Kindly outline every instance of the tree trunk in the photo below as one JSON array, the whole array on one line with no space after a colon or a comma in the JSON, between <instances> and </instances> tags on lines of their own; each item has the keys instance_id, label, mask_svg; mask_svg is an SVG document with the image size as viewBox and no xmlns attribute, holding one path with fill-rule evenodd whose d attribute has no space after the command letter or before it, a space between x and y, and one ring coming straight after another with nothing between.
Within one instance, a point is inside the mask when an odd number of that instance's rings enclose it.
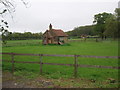
<instances>
[{"instance_id":1,"label":"tree trunk","mask_svg":"<svg viewBox=\"0 0 120 90\"><path fill-rule=\"evenodd\" d=\"M101 37L102 41L104 38L103 34Z\"/></svg>"},{"instance_id":2,"label":"tree trunk","mask_svg":"<svg viewBox=\"0 0 120 90\"><path fill-rule=\"evenodd\" d=\"M105 41L107 38L107 36L105 36Z\"/></svg>"}]
</instances>

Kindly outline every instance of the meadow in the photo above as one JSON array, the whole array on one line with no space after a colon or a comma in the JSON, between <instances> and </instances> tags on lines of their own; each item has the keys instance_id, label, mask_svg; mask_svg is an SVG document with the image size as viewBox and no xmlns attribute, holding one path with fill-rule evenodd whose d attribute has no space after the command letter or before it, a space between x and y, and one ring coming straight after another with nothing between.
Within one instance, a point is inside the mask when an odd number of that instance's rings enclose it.
<instances>
[{"instance_id":1,"label":"meadow","mask_svg":"<svg viewBox=\"0 0 120 90\"><path fill-rule=\"evenodd\" d=\"M105 56L118 56L118 41L108 40L103 41L95 42L95 40L79 41L74 41L74 40L63 45L43 45L41 44L41 40L17 40L15 41L8 41L7 44L2 46L2 52L24 53L39 54L53 54L72 55L76 54L79 55L86 55ZM85 68L79 67L78 70L78 78L85 78L91 80L101 81L105 81L109 79L110 78L115 79L118 83L118 70L116 69L95 68ZM74 67L70 66L66 66L48 65L43 65L43 76L47 77L48 78L58 79L59 78L73 78L73 75ZM16 75L25 74L25 73L31 78L38 74L39 74L40 65L38 64L29 64L15 63L15 73ZM87 58L83 58L79 57L78 59L78 63L80 64L89 65L94 65L113 66L118 66L118 59L109 59ZM54 57L45 56L42 60L47 63L54 63L73 64L74 62L74 58L72 57ZM15 61L38 61L39 63L39 58L41 57L35 56L15 56ZM6 70L11 71L12 64L11 63L3 62L3 71ZM3 55L2 58L6 60L11 60L11 56L7 55ZM117 87L117 84L114 84L113 87ZM32 73L32 74L30 73L31 71ZM28 74L29 72L29 76Z\"/></svg>"}]
</instances>

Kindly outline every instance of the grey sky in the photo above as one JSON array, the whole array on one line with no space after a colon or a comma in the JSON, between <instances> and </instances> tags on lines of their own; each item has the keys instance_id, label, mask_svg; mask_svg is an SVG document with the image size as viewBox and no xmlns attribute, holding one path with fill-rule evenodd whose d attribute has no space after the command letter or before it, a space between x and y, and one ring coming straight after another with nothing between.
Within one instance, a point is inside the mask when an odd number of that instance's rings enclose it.
<instances>
[{"instance_id":1,"label":"grey sky","mask_svg":"<svg viewBox=\"0 0 120 90\"><path fill-rule=\"evenodd\" d=\"M119 7L118 6L118 2L119 0L83 0L26 0L29 1L29 8L25 8L25 6L20 2L16 2L16 12L12 15L14 16L14 20L10 19L10 17L7 17L7 18L9 21L10 27L10 31L15 32L43 32L47 29L48 29L49 24L52 23L53 27L54 28L59 29L63 29L61 30L67 31L71 30L75 27L79 26L90 25L92 24L94 18L93 18L95 14L101 13L103 12L114 13L115 8Z\"/></svg>"}]
</instances>

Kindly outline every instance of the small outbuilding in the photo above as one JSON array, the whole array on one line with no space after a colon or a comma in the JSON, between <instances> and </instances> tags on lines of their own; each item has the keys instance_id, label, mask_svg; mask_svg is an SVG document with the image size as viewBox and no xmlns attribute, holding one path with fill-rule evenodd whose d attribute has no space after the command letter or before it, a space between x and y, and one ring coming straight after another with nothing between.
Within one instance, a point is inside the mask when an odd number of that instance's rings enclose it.
<instances>
[{"instance_id":1,"label":"small outbuilding","mask_svg":"<svg viewBox=\"0 0 120 90\"><path fill-rule=\"evenodd\" d=\"M46 30L44 34L43 35L43 42L42 42L44 45L49 44L61 44L59 45L66 43L68 40L68 35L64 32L62 31L64 30L58 29L53 29L51 23L49 26L49 30Z\"/></svg>"}]
</instances>

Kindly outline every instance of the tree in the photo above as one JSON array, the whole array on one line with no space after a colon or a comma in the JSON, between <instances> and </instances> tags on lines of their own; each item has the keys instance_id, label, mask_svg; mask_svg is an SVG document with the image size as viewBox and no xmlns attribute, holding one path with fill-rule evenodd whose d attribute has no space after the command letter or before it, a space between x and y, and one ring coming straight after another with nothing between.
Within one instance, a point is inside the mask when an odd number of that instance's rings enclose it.
<instances>
[{"instance_id":1,"label":"tree","mask_svg":"<svg viewBox=\"0 0 120 90\"><path fill-rule=\"evenodd\" d=\"M118 37L119 37L120 31L119 33L120 29L120 8L116 8L115 10L115 14L110 17L106 19L106 24L105 25L106 31L104 33L105 35L113 37L114 39Z\"/></svg>"},{"instance_id":2,"label":"tree","mask_svg":"<svg viewBox=\"0 0 120 90\"><path fill-rule=\"evenodd\" d=\"M118 21L120 21L120 8L116 8L115 11L115 16L116 16Z\"/></svg>"},{"instance_id":3,"label":"tree","mask_svg":"<svg viewBox=\"0 0 120 90\"><path fill-rule=\"evenodd\" d=\"M112 15L113 14L109 13L103 12L105 13L101 13L94 15L94 19L93 23L95 23L95 28L94 29L97 33L102 39L103 41L104 37L107 37L104 35L105 27L106 19Z\"/></svg>"},{"instance_id":4,"label":"tree","mask_svg":"<svg viewBox=\"0 0 120 90\"><path fill-rule=\"evenodd\" d=\"M0 40L2 40L5 45L6 43L6 41L5 41L7 33L8 33L8 26L9 28L7 21L5 21L5 20L1 18L0 23ZM8 11L5 9L1 12L0 11L0 15L2 15Z\"/></svg>"},{"instance_id":5,"label":"tree","mask_svg":"<svg viewBox=\"0 0 120 90\"><path fill-rule=\"evenodd\" d=\"M10 12L9 13L13 19L13 16L10 14L13 12L15 12L15 7L13 3L14 2L16 1L12 0L0 0L0 5L3 6L1 10L0 9L0 14L1 18L0 19L1 23L0 21L0 30L1 34L0 32L0 38L3 42L3 43L7 44L6 43L5 39L6 41L6 37L8 33L8 22L4 20L3 16L6 12ZM25 0L21 0L25 6L29 3L25 2L23 1Z\"/></svg>"},{"instance_id":6,"label":"tree","mask_svg":"<svg viewBox=\"0 0 120 90\"><path fill-rule=\"evenodd\" d=\"M6 38L6 37L8 33L8 23L6 21L2 20L1 20L0 24L1 22L0 27L1 36L0 39L2 39L3 43L6 44L6 40L5 42Z\"/></svg>"},{"instance_id":7,"label":"tree","mask_svg":"<svg viewBox=\"0 0 120 90\"><path fill-rule=\"evenodd\" d=\"M104 33L106 35L114 38L114 40L117 36L118 38L118 23L117 19L113 14L112 16L106 19L105 29L106 29Z\"/></svg>"},{"instance_id":8,"label":"tree","mask_svg":"<svg viewBox=\"0 0 120 90\"><path fill-rule=\"evenodd\" d=\"M116 8L115 11L115 15L117 19L118 25L118 37L120 37L120 8Z\"/></svg>"}]
</instances>

